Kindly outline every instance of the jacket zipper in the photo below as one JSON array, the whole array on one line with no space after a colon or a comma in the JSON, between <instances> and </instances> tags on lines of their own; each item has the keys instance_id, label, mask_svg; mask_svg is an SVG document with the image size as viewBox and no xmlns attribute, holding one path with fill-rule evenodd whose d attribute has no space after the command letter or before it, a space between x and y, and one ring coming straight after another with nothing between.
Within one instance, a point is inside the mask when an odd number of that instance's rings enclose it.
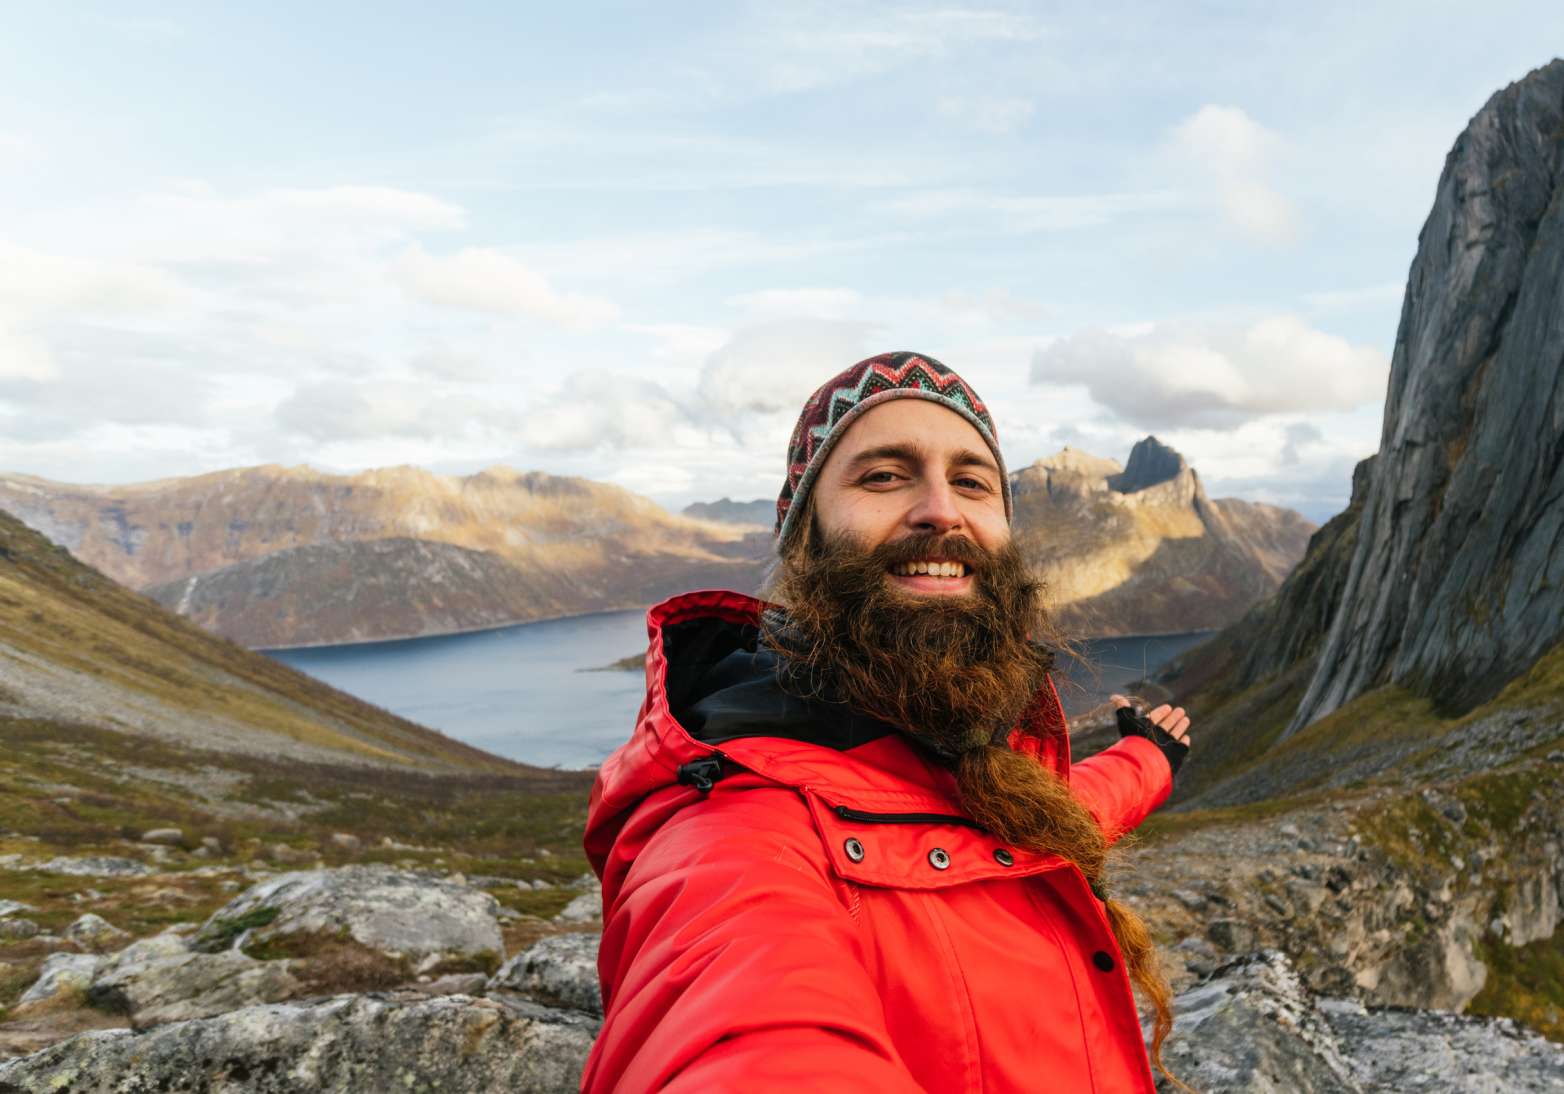
<instances>
[{"instance_id":1,"label":"jacket zipper","mask_svg":"<svg viewBox=\"0 0 1564 1094\"><path fill-rule=\"evenodd\" d=\"M841 819L863 823L894 824L914 824L923 823L959 825L982 831L986 831L982 826L970 818L958 815L930 813L881 813L860 811L844 806L835 806L834 811Z\"/></svg>"}]
</instances>

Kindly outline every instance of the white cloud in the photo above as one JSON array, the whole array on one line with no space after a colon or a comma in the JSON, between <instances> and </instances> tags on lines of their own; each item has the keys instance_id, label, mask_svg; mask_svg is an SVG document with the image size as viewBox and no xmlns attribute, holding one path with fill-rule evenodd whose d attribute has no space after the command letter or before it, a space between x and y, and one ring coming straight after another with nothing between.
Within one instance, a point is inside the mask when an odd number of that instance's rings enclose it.
<instances>
[{"instance_id":1,"label":"white cloud","mask_svg":"<svg viewBox=\"0 0 1564 1094\"><path fill-rule=\"evenodd\" d=\"M1142 428L1153 430L1171 426L1222 427L1269 415L1297 412L1349 409L1382 397L1389 364L1382 353L1312 328L1295 316L1279 315L1241 327L1213 327L1188 324L1159 324L1141 333L1124 334L1092 329L1055 342L1034 353L1031 376L1035 384L1084 384L1094 401Z\"/></svg>"},{"instance_id":2,"label":"white cloud","mask_svg":"<svg viewBox=\"0 0 1564 1094\"><path fill-rule=\"evenodd\" d=\"M747 319L756 320L804 317L808 318L839 319L861 317L865 301L857 290L845 288L799 288L762 290L730 297L725 303L744 314Z\"/></svg>"},{"instance_id":3,"label":"white cloud","mask_svg":"<svg viewBox=\"0 0 1564 1094\"><path fill-rule=\"evenodd\" d=\"M869 355L866 344L872 325L862 321L823 319L797 319L765 322L741 328L708 361L702 375L701 392L718 421L731 420L735 415L782 412L796 415L811 392L830 377Z\"/></svg>"},{"instance_id":4,"label":"white cloud","mask_svg":"<svg viewBox=\"0 0 1564 1094\"><path fill-rule=\"evenodd\" d=\"M46 346L37 338L19 330L11 329L4 319L0 317L0 380L47 381L56 375L56 366Z\"/></svg>"},{"instance_id":5,"label":"white cloud","mask_svg":"<svg viewBox=\"0 0 1564 1094\"><path fill-rule=\"evenodd\" d=\"M1301 453L1308 448L1323 441L1325 436L1318 427L1309 422L1297 422L1285 426L1283 432L1284 439L1279 459L1282 466L1295 466L1301 462Z\"/></svg>"},{"instance_id":6,"label":"white cloud","mask_svg":"<svg viewBox=\"0 0 1564 1094\"><path fill-rule=\"evenodd\" d=\"M572 374L556 392L528 409L522 434L526 444L540 450L588 450L604 448L664 448L675 444L681 435L694 427L690 411L658 384L636 377L601 371L583 371Z\"/></svg>"},{"instance_id":7,"label":"white cloud","mask_svg":"<svg viewBox=\"0 0 1564 1094\"><path fill-rule=\"evenodd\" d=\"M1003 136L1014 133L1033 117L1036 105L1029 99L1018 97L943 97L936 103L936 115L941 119L954 122L988 135Z\"/></svg>"},{"instance_id":8,"label":"white cloud","mask_svg":"<svg viewBox=\"0 0 1564 1094\"><path fill-rule=\"evenodd\" d=\"M654 324L625 324L624 329L630 332L650 337L655 343L648 353L654 359L678 366L703 361L727 340L728 332L721 328L693 324L658 323Z\"/></svg>"},{"instance_id":9,"label":"white cloud","mask_svg":"<svg viewBox=\"0 0 1564 1094\"><path fill-rule=\"evenodd\" d=\"M180 299L185 293L177 279L167 272L143 263L77 258L42 252L0 242L0 311L35 318L41 313L54 314L65 312L76 314L124 313L161 308Z\"/></svg>"},{"instance_id":10,"label":"white cloud","mask_svg":"<svg viewBox=\"0 0 1564 1094\"><path fill-rule=\"evenodd\" d=\"M1260 242L1276 244L1291 242L1298 233L1299 217L1295 205L1270 182L1274 166L1285 150L1285 142L1238 107L1207 104L1171 130L1166 148L1175 165L1209 189L1229 224L1244 236Z\"/></svg>"},{"instance_id":11,"label":"white cloud","mask_svg":"<svg viewBox=\"0 0 1564 1094\"><path fill-rule=\"evenodd\" d=\"M557 291L546 277L506 253L490 248L465 248L447 257L432 256L416 245L405 252L398 264L397 277L406 291L419 299L445 307L502 315L524 315L578 328L591 328L612 320L618 312L613 304L603 299Z\"/></svg>"},{"instance_id":12,"label":"white cloud","mask_svg":"<svg viewBox=\"0 0 1564 1094\"><path fill-rule=\"evenodd\" d=\"M275 422L288 433L322 443L399 438L440 442L487 437L496 445L508 443L522 426L522 416L499 400L466 393L444 393L423 383L380 380L372 383L326 381L302 386L276 407Z\"/></svg>"}]
</instances>

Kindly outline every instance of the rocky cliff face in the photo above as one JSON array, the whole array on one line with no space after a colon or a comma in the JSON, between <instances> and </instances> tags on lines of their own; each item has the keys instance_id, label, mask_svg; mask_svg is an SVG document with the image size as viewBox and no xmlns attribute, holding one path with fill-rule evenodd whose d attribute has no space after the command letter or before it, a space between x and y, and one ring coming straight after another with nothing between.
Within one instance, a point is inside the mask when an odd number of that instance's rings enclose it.
<instances>
[{"instance_id":1,"label":"rocky cliff face","mask_svg":"<svg viewBox=\"0 0 1564 1094\"><path fill-rule=\"evenodd\" d=\"M1461 135L1446 162L1411 270L1392 363L1380 450L1368 480L1347 579L1312 678L1287 731L1291 734L1379 684L1394 682L1431 698L1445 711L1465 710L1493 695L1564 634L1564 278L1564 61L1556 61L1493 96Z\"/></svg>"},{"instance_id":2,"label":"rocky cliff face","mask_svg":"<svg viewBox=\"0 0 1564 1094\"><path fill-rule=\"evenodd\" d=\"M1025 557L1046 582L1057 619L1070 631L1091 635L1183 632L1225 626L1274 590L1299 559L1314 526L1295 512L1257 503L1208 498L1195 470L1175 451L1150 436L1134 445L1127 465L1067 449L1017 472L1013 477L1016 540Z\"/></svg>"},{"instance_id":3,"label":"rocky cliff face","mask_svg":"<svg viewBox=\"0 0 1564 1094\"><path fill-rule=\"evenodd\" d=\"M338 477L303 468L259 467L121 487L82 487L19 476L0 476L0 509L7 509L82 559L223 635L251 647L317 644L450 632L600 610L638 607L685 589L712 586L756 588L770 541L746 529L672 516L650 501L608 484L497 468L459 479L404 467Z\"/></svg>"}]
</instances>

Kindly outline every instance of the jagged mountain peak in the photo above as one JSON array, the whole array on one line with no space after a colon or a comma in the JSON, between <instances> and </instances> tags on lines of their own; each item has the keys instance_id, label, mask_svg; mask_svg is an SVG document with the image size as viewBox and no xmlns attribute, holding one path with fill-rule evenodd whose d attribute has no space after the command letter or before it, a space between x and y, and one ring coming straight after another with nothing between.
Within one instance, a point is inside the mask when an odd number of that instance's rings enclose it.
<instances>
[{"instance_id":1,"label":"jagged mountain peak","mask_svg":"<svg viewBox=\"0 0 1564 1094\"><path fill-rule=\"evenodd\" d=\"M1109 480L1110 487L1120 493L1129 494L1172 480L1191 470L1185 458L1177 451L1152 435L1148 435L1132 447L1128 462L1123 472Z\"/></svg>"}]
</instances>

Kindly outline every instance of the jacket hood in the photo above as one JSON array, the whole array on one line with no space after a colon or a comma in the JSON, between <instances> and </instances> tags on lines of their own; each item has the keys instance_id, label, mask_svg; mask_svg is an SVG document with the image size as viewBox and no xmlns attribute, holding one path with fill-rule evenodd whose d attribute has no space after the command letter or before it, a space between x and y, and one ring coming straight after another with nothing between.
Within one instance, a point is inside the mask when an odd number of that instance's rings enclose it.
<instances>
[{"instance_id":1,"label":"jacket hood","mask_svg":"<svg viewBox=\"0 0 1564 1094\"><path fill-rule=\"evenodd\" d=\"M644 800L661 790L659 812L677 810L709 789L711 776L798 789L836 809L962 815L952 775L894 727L829 702L801 700L776 686L774 655L757 648L760 615L769 604L729 590L681 594L649 610L645 698L629 741L602 763L592 792L585 842L588 856L599 871L627 819ZM1066 779L1070 761L1065 717L1051 678L1036 695L1009 739L1013 749L1031 754Z\"/></svg>"}]
</instances>

